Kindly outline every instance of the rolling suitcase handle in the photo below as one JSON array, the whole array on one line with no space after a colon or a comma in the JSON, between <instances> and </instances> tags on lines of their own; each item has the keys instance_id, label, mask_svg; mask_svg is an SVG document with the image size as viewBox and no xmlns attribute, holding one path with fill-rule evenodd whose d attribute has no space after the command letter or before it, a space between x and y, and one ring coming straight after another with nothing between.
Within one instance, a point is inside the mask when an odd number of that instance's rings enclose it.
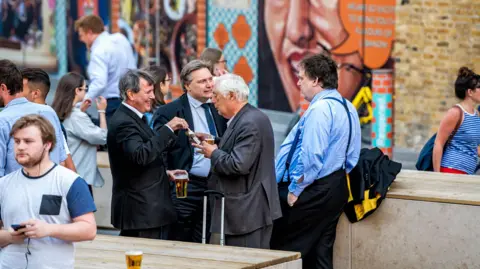
<instances>
[{"instance_id":1,"label":"rolling suitcase handle","mask_svg":"<svg viewBox=\"0 0 480 269\"><path fill-rule=\"evenodd\" d=\"M225 196L222 192L211 190L206 190L208 191L204 191L204 200L203 215L203 219L202 240L202 244L206 244L206 225L207 205L207 196L211 194L215 196L219 195L222 199L221 204L221 222L220 241L220 245L224 245L225 241L224 230L224 216L225 200Z\"/></svg>"}]
</instances>

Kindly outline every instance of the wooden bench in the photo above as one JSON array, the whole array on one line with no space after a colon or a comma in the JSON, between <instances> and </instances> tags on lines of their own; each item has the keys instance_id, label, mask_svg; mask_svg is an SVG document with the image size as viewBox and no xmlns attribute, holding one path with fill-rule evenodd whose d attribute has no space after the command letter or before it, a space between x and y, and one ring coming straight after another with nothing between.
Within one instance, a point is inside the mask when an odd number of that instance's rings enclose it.
<instances>
[{"instance_id":1,"label":"wooden bench","mask_svg":"<svg viewBox=\"0 0 480 269\"><path fill-rule=\"evenodd\" d=\"M94 241L76 243L75 269L89 269L93 268L110 269L126 268L125 256L125 252L129 250L139 250L143 251L142 269L176 268L174 269L190 268L227 269L225 268L237 269L244 268L297 269L301 269L301 264L300 253L268 250L254 249L212 245L206 245L173 241L155 240L149 239L131 238L116 236L97 235Z\"/></svg>"}]
</instances>

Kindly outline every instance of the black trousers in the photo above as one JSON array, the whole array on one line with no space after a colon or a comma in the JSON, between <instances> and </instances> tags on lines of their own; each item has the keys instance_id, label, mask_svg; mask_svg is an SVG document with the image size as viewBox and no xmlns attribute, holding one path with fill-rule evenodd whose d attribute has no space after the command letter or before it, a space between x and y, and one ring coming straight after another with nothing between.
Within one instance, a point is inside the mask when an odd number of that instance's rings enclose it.
<instances>
[{"instance_id":1,"label":"black trousers","mask_svg":"<svg viewBox=\"0 0 480 269\"><path fill-rule=\"evenodd\" d=\"M172 200L176 209L178 218L176 223L172 227L169 239L177 241L202 243L203 213L203 199L204 191L207 190L207 178L199 177L193 175L189 175L190 182L189 180L187 187L187 198L176 198L175 188L172 188ZM210 206L207 204L207 213L206 240L209 241L210 233L209 234L210 226Z\"/></svg>"},{"instance_id":2,"label":"black trousers","mask_svg":"<svg viewBox=\"0 0 480 269\"><path fill-rule=\"evenodd\" d=\"M287 202L288 186L280 184L279 191L283 217L277 220L274 225L271 243L271 249L301 252L303 261L303 268L306 269L316 268L321 269L333 269L333 247L336 235L336 228L339 218L348 199L348 191L345 170L341 169L323 178L317 180L305 189L299 197L296 203L291 208Z\"/></svg>"},{"instance_id":3,"label":"black trousers","mask_svg":"<svg viewBox=\"0 0 480 269\"><path fill-rule=\"evenodd\" d=\"M225 245L230 246L244 247L251 248L270 249L270 241L272 233L273 225L268 225L270 226L263 227L252 232L247 234L237 235L225 235Z\"/></svg>"},{"instance_id":4,"label":"black trousers","mask_svg":"<svg viewBox=\"0 0 480 269\"><path fill-rule=\"evenodd\" d=\"M171 226L170 225L166 225L161 227L148 229L128 230L121 230L120 235L120 236L131 237L142 238L167 240Z\"/></svg>"}]
</instances>

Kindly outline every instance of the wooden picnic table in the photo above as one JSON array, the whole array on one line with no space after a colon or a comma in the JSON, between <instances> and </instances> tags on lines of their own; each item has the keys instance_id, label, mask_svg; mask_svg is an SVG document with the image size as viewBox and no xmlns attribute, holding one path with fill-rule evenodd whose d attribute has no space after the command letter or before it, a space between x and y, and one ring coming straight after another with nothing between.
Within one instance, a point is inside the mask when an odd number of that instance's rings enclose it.
<instances>
[{"instance_id":1,"label":"wooden picnic table","mask_svg":"<svg viewBox=\"0 0 480 269\"><path fill-rule=\"evenodd\" d=\"M125 256L125 252L129 250L139 250L143 251L142 269L175 268L175 269L198 268L218 269L263 268L276 268L301 269L301 264L300 253L224 246L173 241L147 239L116 236L101 235L97 235L96 239L92 241L77 243L76 246L75 269L91 269L95 268L108 269L114 269L126 268Z\"/></svg>"}]
</instances>

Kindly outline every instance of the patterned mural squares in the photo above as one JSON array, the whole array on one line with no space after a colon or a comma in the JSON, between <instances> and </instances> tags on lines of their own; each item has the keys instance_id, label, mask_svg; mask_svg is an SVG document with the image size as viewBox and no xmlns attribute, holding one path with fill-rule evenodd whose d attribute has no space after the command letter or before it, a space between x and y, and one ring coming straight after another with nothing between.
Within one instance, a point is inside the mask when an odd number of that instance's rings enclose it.
<instances>
[{"instance_id":1,"label":"patterned mural squares","mask_svg":"<svg viewBox=\"0 0 480 269\"><path fill-rule=\"evenodd\" d=\"M219 4L214 0L207 0L207 23L208 27L207 40L207 46L210 47L221 49L227 62L228 70L243 77L248 84L250 89L249 103L255 106L258 104L258 45L258 5L257 0L235 0L246 4L241 7L243 8L227 7Z\"/></svg>"}]
</instances>

